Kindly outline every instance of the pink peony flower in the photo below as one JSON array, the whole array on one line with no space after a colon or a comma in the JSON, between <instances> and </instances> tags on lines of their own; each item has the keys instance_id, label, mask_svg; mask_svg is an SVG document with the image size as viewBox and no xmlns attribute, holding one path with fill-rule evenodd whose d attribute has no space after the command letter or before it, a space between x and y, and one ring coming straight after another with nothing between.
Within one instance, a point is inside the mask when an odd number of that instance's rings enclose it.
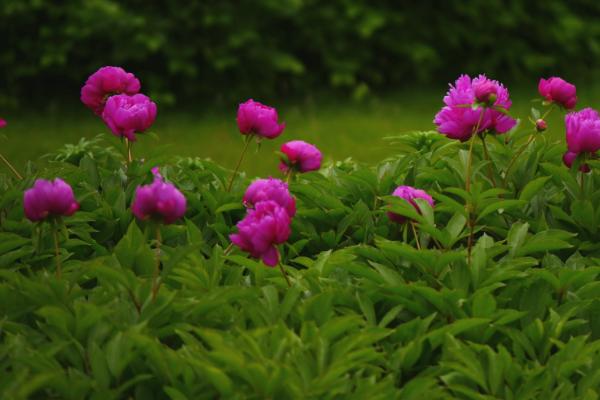
<instances>
[{"instance_id":1,"label":"pink peony flower","mask_svg":"<svg viewBox=\"0 0 600 400\"><path fill-rule=\"evenodd\" d=\"M278 124L278 115L276 109L262 104L251 99L239 105L237 116L237 122L240 132L245 135L252 134L271 139L278 137L283 131L285 127L284 123Z\"/></svg>"},{"instance_id":2,"label":"pink peony flower","mask_svg":"<svg viewBox=\"0 0 600 400\"><path fill-rule=\"evenodd\" d=\"M282 161L279 166L279 169L286 174L290 169L296 169L301 172L307 172L317 170L321 167L322 155L318 148L313 145L300 140L295 140L283 144L280 150L287 156L287 161Z\"/></svg>"},{"instance_id":3,"label":"pink peony flower","mask_svg":"<svg viewBox=\"0 0 600 400\"><path fill-rule=\"evenodd\" d=\"M475 97L478 102L488 105L493 105L497 98L497 93L499 84L495 81L484 79L473 83L473 88Z\"/></svg>"},{"instance_id":4,"label":"pink peony flower","mask_svg":"<svg viewBox=\"0 0 600 400\"><path fill-rule=\"evenodd\" d=\"M43 220L48 217L65 216L69 216L75 213L79 208L79 204L75 199L73 191L70 185L57 177L54 181L50 181L42 179L37 179L32 187L24 192L24 211L27 218L34 222Z\"/></svg>"},{"instance_id":5,"label":"pink peony flower","mask_svg":"<svg viewBox=\"0 0 600 400\"><path fill-rule=\"evenodd\" d=\"M253 208L257 203L269 200L273 201L285 209L290 217L291 219L296 213L295 199L291 195L288 189L288 184L278 179L270 178L267 179L257 179L248 187L243 198L244 205L249 208Z\"/></svg>"},{"instance_id":6,"label":"pink peony flower","mask_svg":"<svg viewBox=\"0 0 600 400\"><path fill-rule=\"evenodd\" d=\"M0 119L0 128L3 128L7 126L7 124L6 120L5 120L1 118Z\"/></svg>"},{"instance_id":7,"label":"pink peony flower","mask_svg":"<svg viewBox=\"0 0 600 400\"><path fill-rule=\"evenodd\" d=\"M138 219L143 220L151 219L160 220L166 224L170 224L185 214L186 210L186 198L173 184L165 182L163 178L158 171L158 167L152 170L154 177L154 183L147 185L139 186L136 190L133 202L131 208L133 213Z\"/></svg>"},{"instance_id":8,"label":"pink peony flower","mask_svg":"<svg viewBox=\"0 0 600 400\"><path fill-rule=\"evenodd\" d=\"M107 98L113 95L122 93L132 95L138 93L140 89L140 81L132 74L119 67L106 66L101 68L89 77L81 90L81 100L84 104L98 115L102 115Z\"/></svg>"},{"instance_id":9,"label":"pink peony flower","mask_svg":"<svg viewBox=\"0 0 600 400\"><path fill-rule=\"evenodd\" d=\"M450 84L450 89L444 99L445 106L436 114L434 122L438 127L439 132L450 138L466 141L475 133L481 133L485 131L492 131L498 134L505 133L515 126L516 120L495 109L488 107L472 108L478 101L475 91L477 87L480 96L488 95L488 100L493 99L490 94L495 93L496 98L492 106L509 110L512 104L507 89L497 81L488 79L483 74L472 80L468 75L463 75L456 80L454 87ZM473 132L481 119L477 132Z\"/></svg>"},{"instance_id":10,"label":"pink peony flower","mask_svg":"<svg viewBox=\"0 0 600 400\"><path fill-rule=\"evenodd\" d=\"M571 168L573 163L577 157L578 153L567 151L563 156L563 163L569 168ZM582 172L586 173L591 171L590 167L588 164L584 163L580 165L579 170Z\"/></svg>"},{"instance_id":11,"label":"pink peony flower","mask_svg":"<svg viewBox=\"0 0 600 400\"><path fill-rule=\"evenodd\" d=\"M580 111L570 113L565 116L566 134L567 147L570 152L579 153L583 152L594 153L600 149L600 116L597 111L591 108L586 108Z\"/></svg>"},{"instance_id":12,"label":"pink peony flower","mask_svg":"<svg viewBox=\"0 0 600 400\"><path fill-rule=\"evenodd\" d=\"M157 109L156 104L143 94L136 94L132 96L122 94L110 97L106 103L102 116L103 120L115 136L121 137L125 137L131 141L136 141L135 133L141 133L148 129L153 123L156 117Z\"/></svg>"},{"instance_id":13,"label":"pink peony flower","mask_svg":"<svg viewBox=\"0 0 600 400\"><path fill-rule=\"evenodd\" d=\"M573 109L576 105L577 101L576 90L576 86L568 82L559 77L552 77L548 79L540 79L538 86L538 90L541 96L550 102L558 104L567 109Z\"/></svg>"},{"instance_id":14,"label":"pink peony flower","mask_svg":"<svg viewBox=\"0 0 600 400\"><path fill-rule=\"evenodd\" d=\"M420 209L418 205L415 201L415 199L423 199L427 201L433 208L434 204L434 201L432 197L423 190L414 188L410 186L399 186L393 191L392 195L403 199L410 203L420 214ZM399 223L403 223L407 220L405 217L392 212L388 212L388 217L393 221Z\"/></svg>"},{"instance_id":15,"label":"pink peony flower","mask_svg":"<svg viewBox=\"0 0 600 400\"><path fill-rule=\"evenodd\" d=\"M269 266L276 266L279 261L279 254L276 245L283 243L287 240L290 234L290 217L285 209L280 206L274 201L268 200L256 203L254 209L249 209L246 217L237 224L238 233L230 235L230 240L242 250L249 253L252 257L262 259L265 264Z\"/></svg>"}]
</instances>

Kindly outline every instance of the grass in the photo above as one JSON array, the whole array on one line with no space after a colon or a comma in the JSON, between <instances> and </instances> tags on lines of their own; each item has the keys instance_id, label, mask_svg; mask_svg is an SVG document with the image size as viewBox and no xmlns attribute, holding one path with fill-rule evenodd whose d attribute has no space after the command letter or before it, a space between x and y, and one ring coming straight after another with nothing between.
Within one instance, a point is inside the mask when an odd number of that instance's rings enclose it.
<instances>
[{"instance_id":1,"label":"grass","mask_svg":"<svg viewBox=\"0 0 600 400\"><path fill-rule=\"evenodd\" d=\"M293 104L282 101L271 103L279 109L281 118L288 125L283 135L276 139L264 141L259 152L250 151L241 168L251 175L277 175L277 158L274 153L286 140L299 139L316 144L323 152L326 160L342 160L349 157L362 162L374 162L393 154L394 149L382 138L408 131L434 129L432 119L441 106L445 87L439 89L413 92L408 91L384 98L371 98L367 102L359 103L344 99L340 102L318 99ZM239 156L242 146L242 137L237 130L235 119L236 105L232 104L231 109L184 112L172 109L159 110L158 118L152 130L156 135L141 135L134 147L134 156L171 155L194 156L210 158L223 165L233 167ZM37 161L45 154L54 151L64 144L77 142L81 137L92 138L99 134L105 134L108 142L119 146L118 140L110 135L101 120L79 104L75 104L66 111L48 111L40 114L23 112L2 115L10 123L3 131L1 152L19 168L23 169L28 160ZM531 104L531 98L536 95L535 88L513 91L513 115L526 120ZM580 104L594 104L600 97L600 91L592 88L579 88ZM562 135L563 129L562 117L556 114L548 121L553 131Z\"/></svg>"}]
</instances>

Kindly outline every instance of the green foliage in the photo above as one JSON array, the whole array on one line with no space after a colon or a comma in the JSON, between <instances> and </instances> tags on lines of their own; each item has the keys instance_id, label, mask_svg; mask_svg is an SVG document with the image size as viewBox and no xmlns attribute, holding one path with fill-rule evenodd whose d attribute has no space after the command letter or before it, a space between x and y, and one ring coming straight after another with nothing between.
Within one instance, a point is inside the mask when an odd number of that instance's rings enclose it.
<instances>
[{"instance_id":1,"label":"green foliage","mask_svg":"<svg viewBox=\"0 0 600 400\"><path fill-rule=\"evenodd\" d=\"M600 176L596 170L584 176L559 164L562 146L539 134L506 172L512 156L527 140L525 131L485 137L493 163L485 159L480 138L475 138L472 187L465 192L466 145L450 141L435 132L417 132L390 139L398 155L371 167L348 160L328 165L319 172L300 175L289 185L298 205L290 239L281 249L284 266L293 284L289 289L282 275L236 249L227 252L228 237L244 214L241 199L248 179L236 179L232 193L225 190L231 172L207 160L184 158L135 161L126 169L122 153L96 139L69 146L49 156L49 166L40 172L34 166L23 182L0 174L0 397L10 399L45 398L81 399L327 398L382 399L458 398L465 399L595 399L600 393L600 249L597 238L600 209ZM183 222L161 228L160 291L152 300L152 275L156 264L157 246L151 226L133 219L129 210L135 187L152 179L150 169L160 163L162 174L185 192L189 207ZM55 277L54 248L46 226L29 223L23 216L21 194L38 177L60 176L73 185L82 210L65 220L66 228L59 238L63 275ZM399 183L424 188L436 199L435 208L419 201L420 214L409 204L389 195ZM415 223L392 224L385 214L390 211L406 216ZM472 252L466 250L473 236Z\"/></svg>"},{"instance_id":2,"label":"green foliage","mask_svg":"<svg viewBox=\"0 0 600 400\"><path fill-rule=\"evenodd\" d=\"M595 22L600 12L600 5L596 1L525 0L429 1L414 2L351 0L262 0L190 1L174 0L148 3L132 0L68 0L60 2L25 0L3 0L0 4L0 35L6 45L0 57L0 84L3 100L36 97L47 100L46 92L76 93L89 74L104 65L120 65L140 76L146 92L164 104L174 101L175 95L190 99L208 98L212 101L237 101L241 98L310 93L310 89L335 88L359 99L373 91L439 76L449 80L464 72L479 73L483 71L502 79L560 73L570 79L592 74L589 65L596 65L600 58L600 29Z\"/></svg>"}]
</instances>

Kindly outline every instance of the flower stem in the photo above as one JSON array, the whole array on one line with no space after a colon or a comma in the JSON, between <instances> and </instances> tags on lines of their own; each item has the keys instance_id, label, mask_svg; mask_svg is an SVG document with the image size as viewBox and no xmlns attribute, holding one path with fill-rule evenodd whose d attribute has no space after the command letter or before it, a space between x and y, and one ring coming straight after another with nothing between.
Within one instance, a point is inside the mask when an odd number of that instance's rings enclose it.
<instances>
[{"instance_id":1,"label":"flower stem","mask_svg":"<svg viewBox=\"0 0 600 400\"><path fill-rule=\"evenodd\" d=\"M485 140L485 136L481 136L484 151L484 155L487 162L488 160L488 176L493 184L494 188L497 187L494 176L493 177L492 161L488 151L487 144Z\"/></svg>"},{"instance_id":2,"label":"flower stem","mask_svg":"<svg viewBox=\"0 0 600 400\"><path fill-rule=\"evenodd\" d=\"M509 163L505 171L504 179L503 182L503 186L506 187L508 180L509 172L514 163L517 159L534 140L537 136L533 133L529 138L527 142L514 154Z\"/></svg>"},{"instance_id":3,"label":"flower stem","mask_svg":"<svg viewBox=\"0 0 600 400\"><path fill-rule=\"evenodd\" d=\"M155 301L160 287L159 277L160 271L160 258L161 252L160 248L161 244L161 240L160 225L156 224L156 262L154 271L153 275L152 288L152 301Z\"/></svg>"},{"instance_id":4,"label":"flower stem","mask_svg":"<svg viewBox=\"0 0 600 400\"><path fill-rule=\"evenodd\" d=\"M410 222L410 223L414 236L416 244L418 250L421 250L421 244L420 246L419 236L413 221Z\"/></svg>"},{"instance_id":5,"label":"flower stem","mask_svg":"<svg viewBox=\"0 0 600 400\"><path fill-rule=\"evenodd\" d=\"M227 192L230 192L235 178L238 172L246 152L253 137L253 135L248 135L245 140L245 144L240 157L236 165L234 170L227 188Z\"/></svg>"},{"instance_id":6,"label":"flower stem","mask_svg":"<svg viewBox=\"0 0 600 400\"><path fill-rule=\"evenodd\" d=\"M128 140L130 139L125 138L125 140L127 151L127 155L128 165L132 163L133 159L132 152L132 143Z\"/></svg>"},{"instance_id":7,"label":"flower stem","mask_svg":"<svg viewBox=\"0 0 600 400\"><path fill-rule=\"evenodd\" d=\"M467 164L467 171L465 188L467 193L470 193L471 173L472 157L474 141L484 116L485 110L486 109L482 108L479 119L471 137L470 142L469 152ZM469 222L470 226L470 232L468 240L468 263L470 267L471 261L471 252L473 241L473 232L474 228L471 222L472 216L472 212L474 208L472 202L472 197L467 202L466 206L467 210L467 218Z\"/></svg>"},{"instance_id":8,"label":"flower stem","mask_svg":"<svg viewBox=\"0 0 600 400\"><path fill-rule=\"evenodd\" d=\"M62 270L61 262L60 257L59 241L58 236L58 230L57 228L54 224L52 228L53 235L55 252L56 270L56 276L59 280L61 278Z\"/></svg>"},{"instance_id":9,"label":"flower stem","mask_svg":"<svg viewBox=\"0 0 600 400\"><path fill-rule=\"evenodd\" d=\"M0 158L6 165L11 171L19 180L23 180L23 178L12 164L1 154L0 153Z\"/></svg>"},{"instance_id":10,"label":"flower stem","mask_svg":"<svg viewBox=\"0 0 600 400\"><path fill-rule=\"evenodd\" d=\"M484 107L481 110L480 116L471 136L467 164L467 168L465 181L465 188L468 193L470 191L471 177L471 173L472 157L474 141L482 121L485 111Z\"/></svg>"},{"instance_id":11,"label":"flower stem","mask_svg":"<svg viewBox=\"0 0 600 400\"><path fill-rule=\"evenodd\" d=\"M287 283L288 287L290 287L292 286L286 271L285 271L281 262L280 260L278 263L279 268Z\"/></svg>"},{"instance_id":12,"label":"flower stem","mask_svg":"<svg viewBox=\"0 0 600 400\"><path fill-rule=\"evenodd\" d=\"M227 248L223 252L225 256L228 256L232 250L234 246L234 243L233 242L229 244Z\"/></svg>"},{"instance_id":13,"label":"flower stem","mask_svg":"<svg viewBox=\"0 0 600 400\"><path fill-rule=\"evenodd\" d=\"M290 167L286 173L286 183L288 183L289 184L291 180L293 175L293 171Z\"/></svg>"}]
</instances>

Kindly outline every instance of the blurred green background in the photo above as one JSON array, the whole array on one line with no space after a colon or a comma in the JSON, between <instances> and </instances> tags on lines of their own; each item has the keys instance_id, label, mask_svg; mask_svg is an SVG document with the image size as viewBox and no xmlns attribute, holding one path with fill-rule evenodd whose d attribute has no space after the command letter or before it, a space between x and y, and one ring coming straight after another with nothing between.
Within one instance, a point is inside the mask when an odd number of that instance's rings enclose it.
<instances>
[{"instance_id":1,"label":"blurred green background","mask_svg":"<svg viewBox=\"0 0 600 400\"><path fill-rule=\"evenodd\" d=\"M140 78L143 92L153 97L160 109L153 130L159 137L141 137L135 149L136 155L174 154L210 157L226 165L233 165L242 145L235 123L236 104L250 97L277 107L288 128L282 137L265 143L259 154L250 155L242 168L253 174L277 174L274 152L286 139L298 138L313 142L323 150L327 159L353 158L371 162L394 153L381 138L411 130L433 129L432 121L449 83L461 73L484 73L509 85L515 106L515 116L526 117L540 76L560 75L578 86L580 104L595 106L600 100L600 92L594 84L600 60L600 1L523 0L423 1L415 2L351 0L224 0L216 1L66 0L58 2L39 0L1 0L0 5L0 115L10 122L0 139L0 150L20 167L63 144L109 132L98 119L78 102L80 86L92 72L105 65L120 65ZM554 132L560 132L563 124L556 118Z\"/></svg>"}]
</instances>

